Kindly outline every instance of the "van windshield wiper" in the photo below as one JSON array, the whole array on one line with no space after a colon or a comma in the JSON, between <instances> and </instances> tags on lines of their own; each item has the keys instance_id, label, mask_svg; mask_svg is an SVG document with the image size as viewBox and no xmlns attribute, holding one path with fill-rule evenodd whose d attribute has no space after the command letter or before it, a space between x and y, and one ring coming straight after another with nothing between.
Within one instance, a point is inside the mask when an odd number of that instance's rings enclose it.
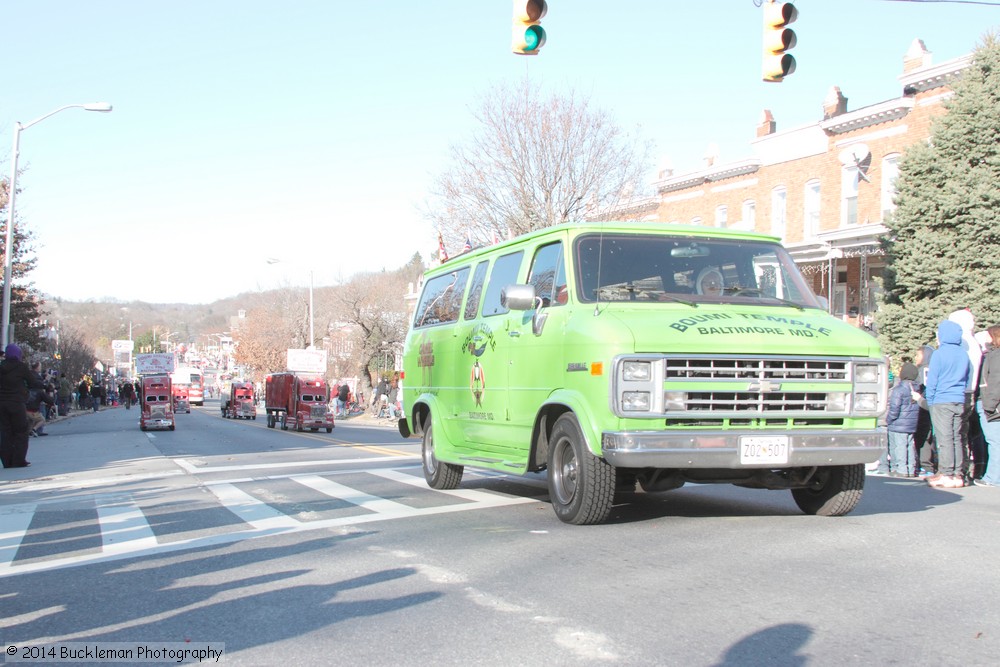
<instances>
[{"instance_id":1,"label":"van windshield wiper","mask_svg":"<svg viewBox=\"0 0 1000 667\"><path fill-rule=\"evenodd\" d=\"M727 296L757 296L763 299L774 300L786 305L793 307L799 310L805 310L805 307L798 303L790 300L770 295L765 295L760 289L754 288L735 288L726 290Z\"/></svg>"}]
</instances>

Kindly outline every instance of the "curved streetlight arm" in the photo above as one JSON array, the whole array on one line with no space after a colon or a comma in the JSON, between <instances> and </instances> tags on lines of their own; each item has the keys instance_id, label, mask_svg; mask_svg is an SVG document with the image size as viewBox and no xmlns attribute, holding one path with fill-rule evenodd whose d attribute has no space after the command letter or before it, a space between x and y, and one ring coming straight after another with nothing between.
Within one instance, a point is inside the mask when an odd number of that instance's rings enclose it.
<instances>
[{"instance_id":1,"label":"curved streetlight arm","mask_svg":"<svg viewBox=\"0 0 1000 667\"><path fill-rule=\"evenodd\" d=\"M67 105L54 110L25 124L17 122L15 126L11 159L11 174L8 184L8 218L5 234L3 284L2 323L0 327L0 347L5 348L10 341L9 331L11 300L13 230L15 218L16 183L18 168L19 144L20 132L64 110L72 108L83 108L84 110L105 113L112 111L112 104L105 102L98 103L76 104Z\"/></svg>"}]
</instances>

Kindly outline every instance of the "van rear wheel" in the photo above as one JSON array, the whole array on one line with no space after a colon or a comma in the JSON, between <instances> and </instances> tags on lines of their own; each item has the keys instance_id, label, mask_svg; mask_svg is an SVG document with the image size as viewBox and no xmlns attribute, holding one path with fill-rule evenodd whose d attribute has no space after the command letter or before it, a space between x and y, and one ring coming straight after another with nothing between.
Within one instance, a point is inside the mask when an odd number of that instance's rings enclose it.
<instances>
[{"instance_id":1,"label":"van rear wheel","mask_svg":"<svg viewBox=\"0 0 1000 667\"><path fill-rule=\"evenodd\" d=\"M464 466L449 464L438 461L434 453L433 430L428 420L423 434L422 447L422 465L425 479L430 487L437 490L448 490L458 488L464 472Z\"/></svg>"},{"instance_id":2,"label":"van rear wheel","mask_svg":"<svg viewBox=\"0 0 1000 667\"><path fill-rule=\"evenodd\" d=\"M819 468L814 475L809 486L791 490L794 501L805 514L824 516L840 516L848 514L856 507L862 495L865 478L864 464L830 466Z\"/></svg>"},{"instance_id":3,"label":"van rear wheel","mask_svg":"<svg viewBox=\"0 0 1000 667\"><path fill-rule=\"evenodd\" d=\"M612 508L616 482L616 471L610 464L592 454L587 447L576 418L571 414L564 414L555 422L550 439L548 467L548 483L551 501L557 517L564 522L577 525L597 524L606 520Z\"/></svg>"}]
</instances>

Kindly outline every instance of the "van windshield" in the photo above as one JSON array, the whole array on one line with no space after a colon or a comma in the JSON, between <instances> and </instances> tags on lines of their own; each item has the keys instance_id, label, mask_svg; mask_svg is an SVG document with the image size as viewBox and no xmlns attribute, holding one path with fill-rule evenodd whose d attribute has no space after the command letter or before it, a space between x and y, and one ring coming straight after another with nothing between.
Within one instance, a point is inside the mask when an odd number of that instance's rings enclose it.
<instances>
[{"instance_id":1,"label":"van windshield","mask_svg":"<svg viewBox=\"0 0 1000 667\"><path fill-rule=\"evenodd\" d=\"M605 233L580 236L575 242L573 258L579 299L584 302L710 302L774 304L781 301L799 307L816 308L820 305L786 250L777 244L764 241L649 235Z\"/></svg>"}]
</instances>

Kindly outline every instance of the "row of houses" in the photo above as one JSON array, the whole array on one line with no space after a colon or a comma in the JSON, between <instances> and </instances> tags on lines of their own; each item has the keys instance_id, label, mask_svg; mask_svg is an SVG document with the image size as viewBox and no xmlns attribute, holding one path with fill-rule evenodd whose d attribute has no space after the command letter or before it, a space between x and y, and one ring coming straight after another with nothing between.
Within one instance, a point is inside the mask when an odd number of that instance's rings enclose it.
<instances>
[{"instance_id":1,"label":"row of houses","mask_svg":"<svg viewBox=\"0 0 1000 667\"><path fill-rule=\"evenodd\" d=\"M780 237L817 293L827 297L833 314L859 325L869 324L878 302L879 278L886 265L879 239L886 233L885 220L892 213L899 159L909 145L930 139L932 118L946 112L942 103L952 95L952 83L971 63L971 54L935 65L925 44L917 38L905 54L896 97L854 110L848 110L848 100L838 86L831 89L822 103L822 119L781 131L772 112L763 110L751 147L752 157L721 163L712 155L706 156L703 168L685 173L660 172L653 196L631 201L616 217L759 231Z\"/></svg>"}]
</instances>

